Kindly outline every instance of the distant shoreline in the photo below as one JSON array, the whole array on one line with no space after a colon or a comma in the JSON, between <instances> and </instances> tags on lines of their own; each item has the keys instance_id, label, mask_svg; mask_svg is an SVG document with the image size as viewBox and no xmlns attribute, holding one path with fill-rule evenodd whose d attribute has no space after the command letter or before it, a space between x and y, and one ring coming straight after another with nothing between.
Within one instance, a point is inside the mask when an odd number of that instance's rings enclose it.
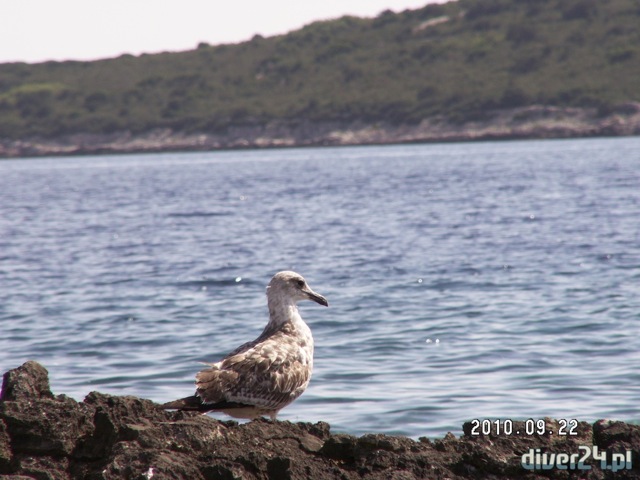
<instances>
[{"instance_id":1,"label":"distant shoreline","mask_svg":"<svg viewBox=\"0 0 640 480\"><path fill-rule=\"evenodd\" d=\"M566 108L536 105L514 109L488 112L482 118L456 123L436 116L413 125L395 125L383 122L371 123L364 121L332 121L314 122L307 120L273 121L265 124L228 126L224 131L214 132L185 133L168 129L158 129L144 133L119 132L100 134L76 133L53 138L0 139L0 158L109 154L180 151L204 151L238 149L320 146L375 145L388 144L473 141L492 140L569 138L640 135L640 102L628 102L603 114L594 108Z\"/></svg>"}]
</instances>

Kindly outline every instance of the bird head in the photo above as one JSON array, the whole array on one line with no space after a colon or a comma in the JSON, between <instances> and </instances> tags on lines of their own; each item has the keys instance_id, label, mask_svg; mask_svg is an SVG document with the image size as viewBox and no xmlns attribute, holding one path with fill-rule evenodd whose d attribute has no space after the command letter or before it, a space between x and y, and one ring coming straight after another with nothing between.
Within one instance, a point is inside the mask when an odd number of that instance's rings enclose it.
<instances>
[{"instance_id":1,"label":"bird head","mask_svg":"<svg viewBox=\"0 0 640 480\"><path fill-rule=\"evenodd\" d=\"M313 291L308 285L305 279L297 273L290 271L282 271L275 274L271 280L267 288L267 296L269 299L277 297L284 298L290 298L295 303L302 300L311 300L323 306L328 306L328 302L325 297Z\"/></svg>"}]
</instances>

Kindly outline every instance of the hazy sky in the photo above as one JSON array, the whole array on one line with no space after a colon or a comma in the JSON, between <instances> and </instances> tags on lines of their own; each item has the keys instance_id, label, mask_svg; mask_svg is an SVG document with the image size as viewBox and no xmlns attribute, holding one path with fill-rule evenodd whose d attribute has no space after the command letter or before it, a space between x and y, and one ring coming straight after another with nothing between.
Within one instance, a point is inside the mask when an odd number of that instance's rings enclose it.
<instances>
[{"instance_id":1,"label":"hazy sky","mask_svg":"<svg viewBox=\"0 0 640 480\"><path fill-rule=\"evenodd\" d=\"M336 18L346 14L371 17L388 8L397 12L409 8L416 8L443 0L179 0L101 0L2 0L0 36L0 62L19 61L33 62L70 59L85 60L118 56L123 53L138 54L193 49L200 41L214 44L236 42L247 40L257 33L268 36L296 29L315 20Z\"/></svg>"}]
</instances>

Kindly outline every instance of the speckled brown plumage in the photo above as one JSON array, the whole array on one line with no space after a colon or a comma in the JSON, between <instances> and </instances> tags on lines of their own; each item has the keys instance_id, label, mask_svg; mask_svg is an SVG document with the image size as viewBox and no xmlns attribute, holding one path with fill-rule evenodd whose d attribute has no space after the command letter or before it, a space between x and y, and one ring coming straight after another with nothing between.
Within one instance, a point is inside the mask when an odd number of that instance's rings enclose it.
<instances>
[{"instance_id":1,"label":"speckled brown plumage","mask_svg":"<svg viewBox=\"0 0 640 480\"><path fill-rule=\"evenodd\" d=\"M302 319L297 308L297 301L308 299L327 306L326 299L309 288L304 278L295 272L285 271L275 274L267 288L267 294L270 317L268 324L258 338L242 345L218 362L199 372L196 376L196 395L164 404L163 408L202 411L221 411L238 418L255 418L266 414L274 419L279 411L300 396L308 386L313 371L313 339L310 329Z\"/></svg>"}]
</instances>

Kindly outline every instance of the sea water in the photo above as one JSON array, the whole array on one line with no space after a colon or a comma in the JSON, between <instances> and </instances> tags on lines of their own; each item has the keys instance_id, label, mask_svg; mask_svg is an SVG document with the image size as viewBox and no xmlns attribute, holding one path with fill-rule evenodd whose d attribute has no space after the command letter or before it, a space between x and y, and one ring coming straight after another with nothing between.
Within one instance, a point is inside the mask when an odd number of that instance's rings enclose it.
<instances>
[{"instance_id":1,"label":"sea water","mask_svg":"<svg viewBox=\"0 0 640 480\"><path fill-rule=\"evenodd\" d=\"M265 287L273 273L290 268L305 276L312 288L329 299L329 309L306 301L299 306L315 337L315 371L307 392L278 416L281 420L331 422L333 431L357 434L375 432L435 437L450 431L460 435L462 422L473 419L519 419L551 417L592 421L603 417L637 422L640 407L640 138L624 138L268 150L0 160L0 373L34 358L49 370L53 391L81 399L92 390L117 395L135 395L161 402L193 394L195 372L259 334L267 321Z\"/></svg>"}]
</instances>

